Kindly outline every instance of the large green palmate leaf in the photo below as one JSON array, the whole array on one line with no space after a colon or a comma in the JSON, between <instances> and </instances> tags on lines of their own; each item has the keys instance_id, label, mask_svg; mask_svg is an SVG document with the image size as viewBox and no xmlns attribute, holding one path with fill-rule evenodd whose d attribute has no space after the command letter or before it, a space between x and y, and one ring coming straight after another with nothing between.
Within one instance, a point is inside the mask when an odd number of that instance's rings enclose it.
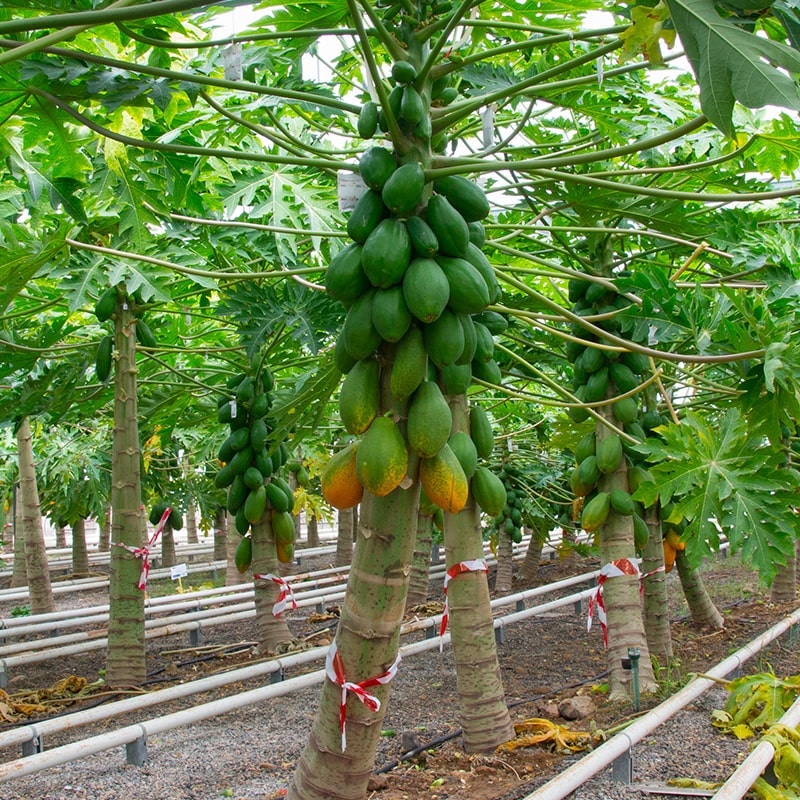
<instances>
[{"instance_id":1,"label":"large green palmate leaf","mask_svg":"<svg viewBox=\"0 0 800 800\"><path fill-rule=\"evenodd\" d=\"M675 515L681 515L689 521L683 534L687 541L687 555L694 566L719 546L721 532L727 536L732 552L742 551L742 558L757 569L762 580L769 583L778 568L793 552L794 511L791 499L800 477L783 463L779 454L750 435L745 420L737 409L730 409L723 418L708 419L692 413L686 414L681 425L660 427L661 439L649 438L635 449L646 455L654 481L643 483L633 497L649 506L659 497L663 505L673 500L676 505Z\"/></svg>"},{"instance_id":2,"label":"large green palmate leaf","mask_svg":"<svg viewBox=\"0 0 800 800\"><path fill-rule=\"evenodd\" d=\"M703 111L716 126L727 135L733 135L732 114L736 100L751 109L771 105L800 110L800 94L793 79L781 70L794 74L800 73L800 55L792 48L741 29L717 13L712 0L667 0L671 15L700 87L700 100Z\"/></svg>"}]
</instances>

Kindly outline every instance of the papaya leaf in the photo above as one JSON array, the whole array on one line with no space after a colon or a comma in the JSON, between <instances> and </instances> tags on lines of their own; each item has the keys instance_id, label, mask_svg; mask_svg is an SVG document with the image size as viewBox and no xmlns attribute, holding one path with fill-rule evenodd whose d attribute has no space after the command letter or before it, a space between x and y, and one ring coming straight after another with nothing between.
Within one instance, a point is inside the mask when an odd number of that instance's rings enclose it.
<instances>
[{"instance_id":1,"label":"papaya leaf","mask_svg":"<svg viewBox=\"0 0 800 800\"><path fill-rule=\"evenodd\" d=\"M760 438L752 436L741 413L735 407L719 419L706 418L688 412L681 425L664 426L658 429L659 439L652 437L636 447L647 459L656 484L643 483L633 497L646 503L659 495L663 505L674 500L677 512L688 520L684 534L689 562L697 566L704 556L717 549L723 532L728 539L732 552L741 551L743 557L757 569L762 580L768 583L793 551L792 532L794 528L791 493L798 484L798 475L784 466L780 452L764 445Z\"/></svg>"},{"instance_id":2,"label":"papaya leaf","mask_svg":"<svg viewBox=\"0 0 800 800\"><path fill-rule=\"evenodd\" d=\"M737 101L750 108L759 108L768 104L800 111L800 95L792 75L800 73L800 55L788 46L743 30L717 13L712 0L667 0L672 18L700 87L700 102L703 111L717 128L730 137L734 134L732 119L734 105Z\"/></svg>"}]
</instances>

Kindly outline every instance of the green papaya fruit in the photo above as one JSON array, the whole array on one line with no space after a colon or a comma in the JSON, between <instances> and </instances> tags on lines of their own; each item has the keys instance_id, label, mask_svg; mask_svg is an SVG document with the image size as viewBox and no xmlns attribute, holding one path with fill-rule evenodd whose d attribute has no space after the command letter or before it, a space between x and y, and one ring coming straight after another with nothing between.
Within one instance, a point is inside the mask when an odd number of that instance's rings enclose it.
<instances>
[{"instance_id":1,"label":"green papaya fruit","mask_svg":"<svg viewBox=\"0 0 800 800\"><path fill-rule=\"evenodd\" d=\"M487 413L483 407L478 405L470 405L469 411L470 429L470 435L475 445L479 457L483 459L489 459L494 448L494 437L491 424L488 417Z\"/></svg>"},{"instance_id":2,"label":"green papaya fruit","mask_svg":"<svg viewBox=\"0 0 800 800\"><path fill-rule=\"evenodd\" d=\"M435 260L428 258L416 258L411 261L403 278L402 286L405 303L411 314L417 319L425 323L431 323L438 319L446 307L450 298L450 284L445 273Z\"/></svg>"},{"instance_id":3,"label":"green papaya fruit","mask_svg":"<svg viewBox=\"0 0 800 800\"><path fill-rule=\"evenodd\" d=\"M436 260L447 278L450 288L448 304L453 311L466 314L477 314L484 310L489 303L489 291L484 279L478 270L466 259L437 255Z\"/></svg>"},{"instance_id":4,"label":"green papaya fruit","mask_svg":"<svg viewBox=\"0 0 800 800\"><path fill-rule=\"evenodd\" d=\"M367 238L363 246L361 257L361 267L373 286L385 288L401 282L411 259L411 242L405 223L401 220L394 218L388 218L382 220Z\"/></svg>"},{"instance_id":5,"label":"green papaya fruit","mask_svg":"<svg viewBox=\"0 0 800 800\"><path fill-rule=\"evenodd\" d=\"M373 101L367 101L362 107L358 117L357 128L359 135L364 139L371 139L377 131L378 125L378 105Z\"/></svg>"},{"instance_id":6,"label":"green papaya fruit","mask_svg":"<svg viewBox=\"0 0 800 800\"><path fill-rule=\"evenodd\" d=\"M445 308L439 317L432 322L425 325L423 332L426 346L430 360L440 368L448 364L454 364L461 354L464 348L464 335L462 327L456 314L450 308Z\"/></svg>"},{"instance_id":7,"label":"green papaya fruit","mask_svg":"<svg viewBox=\"0 0 800 800\"><path fill-rule=\"evenodd\" d=\"M462 176L454 175L434 180L434 191L445 196L450 203L461 215L468 222L478 222L489 214L490 206L485 193L476 183Z\"/></svg>"},{"instance_id":8,"label":"green papaya fruit","mask_svg":"<svg viewBox=\"0 0 800 800\"><path fill-rule=\"evenodd\" d=\"M399 216L405 216L411 213L421 201L425 182L422 166L417 162L409 162L397 168L385 183L382 190L381 195L383 205Z\"/></svg>"},{"instance_id":9,"label":"green papaya fruit","mask_svg":"<svg viewBox=\"0 0 800 800\"><path fill-rule=\"evenodd\" d=\"M454 395L465 394L471 385L472 379L472 370L471 363L464 364L452 364L443 366L440 371L440 381L443 392L448 395Z\"/></svg>"},{"instance_id":10,"label":"green papaya fruit","mask_svg":"<svg viewBox=\"0 0 800 800\"><path fill-rule=\"evenodd\" d=\"M112 336L105 336L100 341L98 345L95 362L95 370L97 378L101 383L105 383L110 377L112 365L113 347L114 341Z\"/></svg>"},{"instance_id":11,"label":"green papaya fruit","mask_svg":"<svg viewBox=\"0 0 800 800\"><path fill-rule=\"evenodd\" d=\"M395 160L391 152L383 147L377 146L368 149L362 156L359 162L359 174L366 185L372 190L381 191L385 183L397 167Z\"/></svg>"},{"instance_id":12,"label":"green papaya fruit","mask_svg":"<svg viewBox=\"0 0 800 800\"><path fill-rule=\"evenodd\" d=\"M375 328L372 321L372 306L375 290L371 289L363 294L353 304L348 311L343 325L341 334L348 354L357 361L361 361L371 355L375 351L382 341L381 337Z\"/></svg>"},{"instance_id":13,"label":"green papaya fruit","mask_svg":"<svg viewBox=\"0 0 800 800\"><path fill-rule=\"evenodd\" d=\"M347 222L347 233L356 243L363 244L371 233L386 214L386 207L383 202L381 193L368 189L358 198Z\"/></svg>"},{"instance_id":14,"label":"green papaya fruit","mask_svg":"<svg viewBox=\"0 0 800 800\"><path fill-rule=\"evenodd\" d=\"M428 202L425 213L426 220L436 236L439 243L439 250L442 254L461 258L465 253L469 244L469 230L465 220L443 195L433 195Z\"/></svg>"},{"instance_id":15,"label":"green papaya fruit","mask_svg":"<svg viewBox=\"0 0 800 800\"><path fill-rule=\"evenodd\" d=\"M337 253L330 262L324 274L324 281L327 293L334 299L348 305L357 300L371 285L361 265L362 244L351 243Z\"/></svg>"},{"instance_id":16,"label":"green papaya fruit","mask_svg":"<svg viewBox=\"0 0 800 800\"><path fill-rule=\"evenodd\" d=\"M99 322L109 321L115 312L118 295L118 291L115 286L108 289L101 294L96 302L94 311L95 315Z\"/></svg>"},{"instance_id":17,"label":"green papaya fruit","mask_svg":"<svg viewBox=\"0 0 800 800\"><path fill-rule=\"evenodd\" d=\"M412 316L404 298L402 285L397 284L388 288L376 290L372 306L372 324L384 340L390 342L397 342L404 336L411 324Z\"/></svg>"},{"instance_id":18,"label":"green papaya fruit","mask_svg":"<svg viewBox=\"0 0 800 800\"><path fill-rule=\"evenodd\" d=\"M437 239L433 231L424 219L418 216L409 216L406 220L406 225L410 236L413 253L420 258L429 258L433 256L437 253L439 248Z\"/></svg>"},{"instance_id":19,"label":"green papaya fruit","mask_svg":"<svg viewBox=\"0 0 800 800\"><path fill-rule=\"evenodd\" d=\"M248 492L244 505L244 511L245 517L251 525L258 523L262 516L266 508L267 494L266 486L262 485L257 488Z\"/></svg>"},{"instance_id":20,"label":"green papaya fruit","mask_svg":"<svg viewBox=\"0 0 800 800\"><path fill-rule=\"evenodd\" d=\"M423 332L413 324L398 344L390 376L390 390L393 397L400 402L407 400L424 380L427 373L427 353L425 346Z\"/></svg>"}]
</instances>

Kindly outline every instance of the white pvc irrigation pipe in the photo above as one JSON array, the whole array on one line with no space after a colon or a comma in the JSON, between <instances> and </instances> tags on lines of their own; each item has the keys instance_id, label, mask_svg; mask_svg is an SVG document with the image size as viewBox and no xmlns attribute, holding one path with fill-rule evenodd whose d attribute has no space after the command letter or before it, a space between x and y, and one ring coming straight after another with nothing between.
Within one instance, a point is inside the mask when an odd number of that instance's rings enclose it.
<instances>
[{"instance_id":1,"label":"white pvc irrigation pipe","mask_svg":"<svg viewBox=\"0 0 800 800\"><path fill-rule=\"evenodd\" d=\"M106 646L107 638L104 630L80 632L26 642L21 642L0 647L0 674L7 675L10 668L74 655L86 650L97 650ZM145 620L145 639L157 638L247 619L255 615L251 590L248 602L239 603L188 613L173 617ZM493 608L520 602L543 593L548 593L596 578L597 572L591 572L530 590L498 598L490 602ZM324 604L341 600L344 595L344 587L339 591L330 592L330 587L295 592L295 598L299 607ZM431 578L438 578L444 571L444 564L431 567ZM420 621L420 627L428 627L437 617Z\"/></svg>"},{"instance_id":2,"label":"white pvc irrigation pipe","mask_svg":"<svg viewBox=\"0 0 800 800\"><path fill-rule=\"evenodd\" d=\"M562 800L588 780L626 753L646 736L714 685L716 679L723 678L793 626L800 623L800 607L793 613L705 673L708 677L696 677L680 690L622 731L526 797L522 800Z\"/></svg>"},{"instance_id":3,"label":"white pvc irrigation pipe","mask_svg":"<svg viewBox=\"0 0 800 800\"><path fill-rule=\"evenodd\" d=\"M282 667L293 666L323 657L328 649L323 647L295 654L208 678L201 679L147 694L130 698L100 707L21 727L0 733L0 748L32 741L39 741L46 734L69 729L163 702L276 671ZM574 605L592 593L591 589L512 614L495 621L495 627L503 627L506 622L510 623L570 605ZM492 607L507 605L509 600L518 602L541 594L550 593L577 583L594 579L598 572L591 572L519 593L508 598L499 598L491 602ZM403 635L439 625L442 615L431 617L405 624L400 628ZM449 634L444 634L443 643L449 641ZM433 637L425 641L437 641L439 637Z\"/></svg>"},{"instance_id":4,"label":"white pvc irrigation pipe","mask_svg":"<svg viewBox=\"0 0 800 800\"><path fill-rule=\"evenodd\" d=\"M104 613L109 611L109 604L104 604L74 609L68 609L40 614L30 617L13 617L0 619L0 639L9 635L4 631L56 620L71 620L77 617ZM174 603L179 599L187 601L209 599L219 595L227 595L242 591L252 590L252 580L238 584L184 592L179 595L167 595L156 597L147 597L145 601L145 612L149 609L160 613L160 607ZM349 573L349 564L341 567L333 567L287 576L288 581L301 585L322 584L324 580L335 582Z\"/></svg>"},{"instance_id":5,"label":"white pvc irrigation pipe","mask_svg":"<svg viewBox=\"0 0 800 800\"><path fill-rule=\"evenodd\" d=\"M746 758L713 796L712 800L741 800L750 789L755 781L772 761L775 753L775 748L768 740L761 740ZM790 728L797 728L800 724L800 696L781 718L778 722Z\"/></svg>"},{"instance_id":6,"label":"white pvc irrigation pipe","mask_svg":"<svg viewBox=\"0 0 800 800\"><path fill-rule=\"evenodd\" d=\"M322 681L325 674L323 669L309 674L197 706L168 715L152 719L66 745L11 761L0 765L0 782L5 781L75 760L119 746L131 744L141 739L146 742L147 737L211 718L233 710L290 693ZM520 619L572 604L578 599L589 595L593 590L587 591L511 615L507 619ZM405 657L439 647L439 636L399 647L399 652ZM316 657L321 658L326 655L328 647L315 648L319 653ZM441 643L450 643L450 633L445 633Z\"/></svg>"}]
</instances>

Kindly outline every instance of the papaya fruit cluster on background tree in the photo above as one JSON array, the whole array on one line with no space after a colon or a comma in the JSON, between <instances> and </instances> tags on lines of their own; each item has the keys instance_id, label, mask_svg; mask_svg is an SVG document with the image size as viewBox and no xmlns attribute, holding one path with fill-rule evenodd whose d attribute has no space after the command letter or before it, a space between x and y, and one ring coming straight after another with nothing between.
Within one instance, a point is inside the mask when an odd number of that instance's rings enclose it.
<instances>
[{"instance_id":1,"label":"papaya fruit cluster on background tree","mask_svg":"<svg viewBox=\"0 0 800 800\"><path fill-rule=\"evenodd\" d=\"M598 87L598 63L616 51L657 56L659 39L667 36L662 7L598 31L582 31L580 16L595 4L575 5L573 18L543 6L516 8L513 21L489 5L388 6L316 4L312 13L281 9L265 16L247 37L242 76L219 77L219 54L202 40L205 16L176 16L193 4L165 0L141 9L92 9L84 14L0 21L2 66L15 119L48 119L46 130L11 139L11 161L34 199L25 226L2 226L13 257L3 295L5 349L13 356L14 396L22 385L48 399L60 373L85 378L88 363L55 359L61 341L83 337L89 298L122 281L126 293L163 309L155 350L136 363L171 381L142 400L172 418L190 409L214 420L213 394L233 370L235 340L212 319L220 296L241 324L240 335L247 348L281 325L317 345L322 338L317 314L289 314L293 301L333 322L337 311L302 283L331 261L331 240L350 233L324 205L336 170L357 170L362 147L355 139L331 144L330 131L368 135L383 121L396 170L423 182L418 204L401 212L395 190L372 201L381 237L406 252L399 222L420 217L431 187L457 173L492 173L498 206L485 248L503 278L503 312L514 316L513 334L488 360L468 359L471 373L485 383L495 383L502 367L535 400L568 382L572 369L544 373L530 353L547 350L559 334L610 352L646 341L639 351L675 363L675 386L690 383L699 396L730 401L738 394L739 362L749 365L747 391L756 396L759 371L765 397L797 386L769 326L746 334L752 311L734 297L759 295L760 285L737 280L751 267L772 286L792 273L787 265L744 253L720 241L753 213L707 214L704 204L791 196L795 188L767 191L744 170L791 170L793 131L781 117L764 134L728 147L696 116L678 81L655 92L639 73L645 61L605 69ZM720 22L710 4L689 20L686 3L667 4L700 78L704 113L730 134L733 101L797 104L796 90L756 54L797 72L795 52L773 40L758 42L731 17ZM360 632L345 612L339 646L346 667L370 678L392 661L405 586L398 576L408 562L416 505L412 486L365 496L354 574L382 586L383 619L372 621L380 639L361 661L351 655ZM613 311L637 335L624 338L568 308L567 281L585 276L632 296L631 306ZM325 790L365 778L371 765L371 712L349 704L347 763L326 757ZM381 384L375 421L389 432L387 412L411 413L391 400L391 378L400 345L382 334L368 354L340 352L364 343L345 320L337 353L363 362L377 349ZM300 55L326 35L352 37L356 45L339 55L333 87L302 79ZM327 696L300 772L307 776L314 751L336 752L338 689L326 685ZM286 404L286 429L311 397L327 398L338 379L331 359L319 375L302 374L297 397ZM380 324L403 316L396 285L372 280L368 275L347 316L382 294ZM433 455L412 454L406 473L414 478L417 458L445 461L454 498L464 486L448 441ZM581 240L586 234L629 243L600 270ZM750 81L722 86L704 67L723 58ZM353 612L376 601L355 576L348 593ZM467 388L462 382L449 411L465 433ZM482 586L478 573L452 582L450 600L455 611L458 593ZM121 57L113 60L93 40L99 23L115 26L105 33ZM713 52L696 47L703 33L721 27L737 40L714 38ZM212 365L192 360L186 340L202 340ZM281 280L283 289L253 292L246 280ZM417 316L407 330L422 330L426 359L435 339ZM450 528L466 534L476 521L451 512ZM30 333L15 321L38 315L50 320ZM24 360L42 367L33 381L20 381ZM318 796L302 775L292 790L296 796ZM386 487L372 481L375 465L362 463L361 474L373 489ZM18 219L22 204L12 198L3 217ZM118 196L87 191L110 180ZM633 557L635 544L624 533L620 553ZM461 335L475 333L474 320L458 319ZM107 93L94 93L95 79L108 75ZM614 642L627 646L628 635L621 620ZM219 119L225 119L226 147L218 146ZM701 286L710 279L728 286L712 293ZM80 396L72 390L58 400L71 407ZM444 239L462 227L451 214ZM774 19L763 18L774 38L781 32ZM740 115L743 129L756 130L756 121ZM704 238L720 245L717 252L698 246ZM105 146L86 154L95 134ZM642 100L653 104L642 126ZM707 322L724 307L717 330ZM424 373L422 386L445 378ZM43 405L14 405L41 414ZM466 360L464 345L449 358ZM131 540L141 540L141 530L131 525ZM115 343L116 364L127 351ZM742 86L759 86L755 100ZM764 211L764 223L782 213ZM339 100L350 91L358 102ZM772 525L759 533L775 538Z\"/></svg>"}]
</instances>

